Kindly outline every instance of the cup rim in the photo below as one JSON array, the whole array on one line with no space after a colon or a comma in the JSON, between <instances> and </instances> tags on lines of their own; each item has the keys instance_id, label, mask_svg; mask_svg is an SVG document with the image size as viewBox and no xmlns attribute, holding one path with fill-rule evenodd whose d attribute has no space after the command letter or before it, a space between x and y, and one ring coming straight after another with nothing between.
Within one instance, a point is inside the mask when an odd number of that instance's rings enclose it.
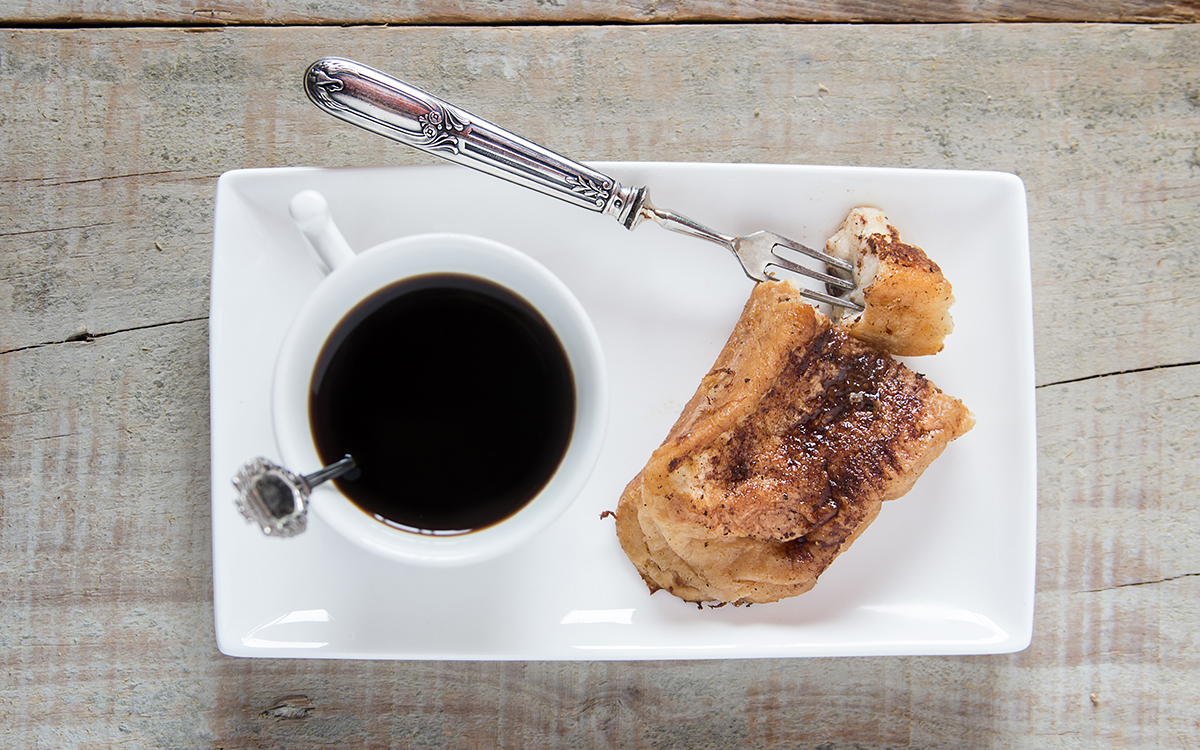
<instances>
[{"instance_id":1,"label":"cup rim","mask_svg":"<svg viewBox=\"0 0 1200 750\"><path fill-rule=\"evenodd\" d=\"M371 247L331 272L306 299L282 339L273 375L271 408L276 444L285 466L304 474L321 467L311 429L308 394L315 362L327 338L344 316L366 296L401 279L435 273L464 274L502 285L525 299L547 319L567 352L575 381L576 417L568 448L559 466L543 490L515 514L492 526L458 535L421 534L392 527L366 513L327 482L313 489L309 511L358 546L393 561L439 566L467 564L491 559L515 548L554 521L577 498L596 464L607 426L608 406L607 372L598 334L581 303L561 280L533 258L495 240L471 235L451 233L429 233L392 239Z\"/></svg>"}]
</instances>

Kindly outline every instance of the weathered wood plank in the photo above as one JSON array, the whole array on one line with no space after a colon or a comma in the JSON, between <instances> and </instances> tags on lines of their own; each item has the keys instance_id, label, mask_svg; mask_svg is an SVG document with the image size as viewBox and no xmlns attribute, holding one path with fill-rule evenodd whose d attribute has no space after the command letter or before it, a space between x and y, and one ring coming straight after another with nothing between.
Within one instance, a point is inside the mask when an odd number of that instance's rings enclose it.
<instances>
[{"instance_id":1,"label":"weathered wood plank","mask_svg":"<svg viewBox=\"0 0 1200 750\"><path fill-rule=\"evenodd\" d=\"M1192 747L1200 735L1194 716L1200 666L1200 553L1192 543L1198 506L1196 444L1200 412L1200 382L1193 367L1117 376L1040 389L1042 479L1037 619L1032 648L1019 655L969 658L838 659L626 664L388 663L236 660L216 656L211 634L206 455L206 333L202 320L0 354L0 470L4 479L0 581L8 594L0 622L0 739L7 745L180 747L184 746L317 748L347 742L369 747L528 747L532 746L703 747L745 743L763 747L1078 747L1099 744L1136 748ZM289 696L297 710L286 719L267 711Z\"/></svg>"},{"instance_id":2,"label":"weathered wood plank","mask_svg":"<svg viewBox=\"0 0 1200 750\"><path fill-rule=\"evenodd\" d=\"M1022 26L752 26L474 29L297 29L10 31L0 39L0 338L0 745L7 747L509 747L1195 747L1200 741L1195 707L1200 701L1200 557L1196 545L1200 352L1195 325L1200 192L1195 136L1200 107L1200 27ZM556 664L293 662L235 660L218 656L213 642L208 514L207 288L215 175L234 166L424 164L427 158L319 115L298 90L298 74L313 57L345 53L386 68L580 158L787 162L1015 170L1029 188L1039 375L1040 502L1038 591L1033 646L1021 655L986 657ZM65 342L81 328L99 336Z\"/></svg>"},{"instance_id":3,"label":"weathered wood plank","mask_svg":"<svg viewBox=\"0 0 1200 750\"><path fill-rule=\"evenodd\" d=\"M171 31L49 31L14 33L4 43L5 150L0 156L0 213L10 218L0 233L0 306L13 312L0 332L0 350L66 338L81 328L101 332L204 315L213 177L228 168L287 164L344 165L425 163L429 158L323 116L304 99L297 79L307 63L325 53L345 53L392 71L565 153L588 159L735 161L1004 170L1020 174L1029 192L1039 382L1050 383L1102 373L1200 361L1200 290L1185 281L1200 263L1200 211L1195 122L1200 113L1200 34L1195 27L1062 27L973 25L922 27L733 26L482 29L382 29Z\"/></svg>"},{"instance_id":4,"label":"weathered wood plank","mask_svg":"<svg viewBox=\"0 0 1200 750\"><path fill-rule=\"evenodd\" d=\"M424 25L429 24L622 23L769 22L875 23L1042 22L1193 22L1200 18L1200 5L1194 0L1167 2L1160 0L1060 0L1048 3L1035 0L985 0L977 3L960 0L926 0L917 3L898 0L679 0L665 4L652 0L630 0L616 4L605 0L493 0L485 3L460 0L408 0L398 3L375 0L351 0L334 4L270 2L266 0L238 0L216 3L193 0L172 0L150 4L134 0L68 0L27 0L23 2L0 3L0 20L26 24L120 24L124 23L195 24L277 24L281 25L350 24Z\"/></svg>"}]
</instances>

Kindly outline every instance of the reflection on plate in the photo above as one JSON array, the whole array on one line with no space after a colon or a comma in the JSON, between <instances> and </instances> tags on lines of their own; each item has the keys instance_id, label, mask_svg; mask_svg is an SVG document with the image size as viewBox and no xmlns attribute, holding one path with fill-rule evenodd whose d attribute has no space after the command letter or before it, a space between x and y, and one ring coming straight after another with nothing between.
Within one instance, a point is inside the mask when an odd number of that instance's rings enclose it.
<instances>
[{"instance_id":1,"label":"reflection on plate","mask_svg":"<svg viewBox=\"0 0 1200 750\"><path fill-rule=\"evenodd\" d=\"M819 248L854 205L881 206L908 242L924 247L956 288L955 329L941 355L908 362L973 409L979 424L949 447L906 497L887 504L878 519L806 595L775 604L700 610L662 592L651 596L617 544L612 519L602 517L663 437L721 348L751 289L735 258L718 246L646 225L630 233L615 222L461 167L242 170L225 174L218 184L210 320L214 605L219 649L236 656L413 659L633 659L1005 653L1028 646L1032 625L1036 490L1031 301L1025 194L1019 179L996 173L758 165L613 163L596 165L625 184L650 185L654 201L733 235L767 228ZM310 188L323 192L350 245L358 251L393 237L439 230L487 236L530 254L561 278L588 309L605 349L612 391L608 436L596 469L573 508L525 548L485 566L445 570L410 567L374 559L313 518L305 535L289 540L266 539L237 513L229 482L240 463L256 454L278 459L268 405L275 355L288 323L321 276L286 208L292 194Z\"/></svg>"}]
</instances>

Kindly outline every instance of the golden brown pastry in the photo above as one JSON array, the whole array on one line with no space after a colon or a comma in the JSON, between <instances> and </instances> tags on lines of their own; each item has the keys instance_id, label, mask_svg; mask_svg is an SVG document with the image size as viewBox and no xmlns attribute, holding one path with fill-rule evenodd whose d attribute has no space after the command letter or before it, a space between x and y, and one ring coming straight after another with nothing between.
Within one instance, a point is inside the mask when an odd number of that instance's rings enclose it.
<instances>
[{"instance_id":1,"label":"golden brown pastry","mask_svg":"<svg viewBox=\"0 0 1200 750\"><path fill-rule=\"evenodd\" d=\"M967 432L975 421L964 405L883 352L852 337L803 300L789 282L758 283L722 352L664 441L622 494L616 513L618 540L652 591L663 589L690 602L769 602L808 591L828 565L857 538L878 513L883 502L903 495L950 441Z\"/></svg>"},{"instance_id":2,"label":"golden brown pastry","mask_svg":"<svg viewBox=\"0 0 1200 750\"><path fill-rule=\"evenodd\" d=\"M849 297L866 308L860 312L846 310L837 323L845 327L852 336L893 354L907 356L936 354L942 350L944 338L954 329L949 309L954 300L951 286L938 266L919 248L902 242L898 231L888 223L887 217L878 208L861 207L853 209L834 235L826 242L825 252L855 264L854 279L858 287Z\"/></svg>"}]
</instances>

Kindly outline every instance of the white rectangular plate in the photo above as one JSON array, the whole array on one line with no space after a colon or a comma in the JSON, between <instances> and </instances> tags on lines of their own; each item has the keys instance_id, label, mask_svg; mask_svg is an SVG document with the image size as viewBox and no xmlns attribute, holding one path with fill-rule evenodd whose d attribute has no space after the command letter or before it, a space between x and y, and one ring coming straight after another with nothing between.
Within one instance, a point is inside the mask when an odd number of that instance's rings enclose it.
<instances>
[{"instance_id":1,"label":"white rectangular plate","mask_svg":"<svg viewBox=\"0 0 1200 750\"><path fill-rule=\"evenodd\" d=\"M813 591L778 604L699 609L662 592L651 596L618 545L612 518L602 518L666 433L728 337L752 286L733 256L718 246L646 225L630 233L612 220L460 167L240 170L222 176L217 191L210 325L214 604L218 646L225 654L262 657L571 660L1005 653L1026 648L1032 629L1036 492L1031 291L1025 192L1017 177L1001 173L728 164L611 163L595 165L624 184L649 185L655 204L683 213L728 234L768 229L819 248L855 205L882 207L906 241L924 248L954 285L956 328L942 354L908 362L972 409L979 422L972 432L949 446L906 497L886 504L877 521L827 570ZM522 550L483 566L437 571L382 562L344 541L314 517L306 534L290 540L266 539L236 512L230 480L240 463L258 454L278 460L269 409L272 369L279 343L295 311L321 278L311 250L288 216L288 200L304 188L324 192L339 227L356 251L398 236L437 231L477 234L508 244L539 260L566 283L587 309L602 339L611 382L611 411L605 448L584 492L558 522Z\"/></svg>"}]
</instances>

